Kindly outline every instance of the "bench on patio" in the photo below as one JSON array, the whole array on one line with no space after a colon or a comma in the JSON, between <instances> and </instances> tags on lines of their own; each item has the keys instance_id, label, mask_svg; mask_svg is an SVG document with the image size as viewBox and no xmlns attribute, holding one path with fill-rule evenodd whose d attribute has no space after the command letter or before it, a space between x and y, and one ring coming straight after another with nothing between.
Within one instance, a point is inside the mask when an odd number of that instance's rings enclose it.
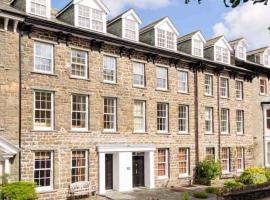
<instances>
[{"instance_id":1,"label":"bench on patio","mask_svg":"<svg viewBox=\"0 0 270 200\"><path fill-rule=\"evenodd\" d=\"M90 196L93 191L91 189L91 185L89 181L80 181L82 182L78 182L70 184L69 188L69 192L71 199L75 199L75 197L84 196Z\"/></svg>"}]
</instances>

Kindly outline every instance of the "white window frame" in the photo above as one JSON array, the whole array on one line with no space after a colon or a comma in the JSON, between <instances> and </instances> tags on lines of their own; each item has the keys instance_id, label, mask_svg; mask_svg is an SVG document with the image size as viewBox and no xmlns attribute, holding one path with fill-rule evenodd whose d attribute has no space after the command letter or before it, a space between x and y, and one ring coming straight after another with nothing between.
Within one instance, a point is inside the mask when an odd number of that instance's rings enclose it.
<instances>
[{"instance_id":1,"label":"white window frame","mask_svg":"<svg viewBox=\"0 0 270 200\"><path fill-rule=\"evenodd\" d=\"M89 127L88 128L89 124L89 97L88 95L78 94L72 94L71 97L71 130L74 131L88 131ZM72 116L73 112L73 96L78 96L85 97L86 99L86 111L84 112L86 116L85 119L85 123L86 127L84 128L73 128L72 123L73 120ZM78 113L83 113L83 111L75 111L76 113L80 112Z\"/></svg>"},{"instance_id":2,"label":"white window frame","mask_svg":"<svg viewBox=\"0 0 270 200\"><path fill-rule=\"evenodd\" d=\"M33 109L33 130L38 131L50 131L54 130L54 122L55 124L54 119L55 121L54 116L54 92L50 91L42 90L35 90L33 94L34 94ZM43 127L35 125L36 123L35 124L36 115L35 117L36 105L36 92L45 93L50 93L51 95L51 111L50 109L51 115L51 127Z\"/></svg>"},{"instance_id":3,"label":"white window frame","mask_svg":"<svg viewBox=\"0 0 270 200\"><path fill-rule=\"evenodd\" d=\"M160 28L156 28L155 30L156 34L156 46L162 48L170 50L176 50L176 34L174 32L168 31L165 30ZM168 38L169 34L172 34L173 37L171 42L173 43L173 47L171 48L170 49L169 42ZM161 31L164 38L160 38L160 36L159 38ZM160 43L164 43L164 47L162 44Z\"/></svg>"},{"instance_id":4,"label":"white window frame","mask_svg":"<svg viewBox=\"0 0 270 200\"><path fill-rule=\"evenodd\" d=\"M230 155L231 157L230 152L231 151L229 147L223 147L222 146L221 151L225 148L226 149L226 153L228 157L227 159L223 159L221 156L221 163L223 161L227 161L227 169L225 170L222 169L222 174L229 174L230 172L230 164L231 160Z\"/></svg>"},{"instance_id":5,"label":"white window frame","mask_svg":"<svg viewBox=\"0 0 270 200\"><path fill-rule=\"evenodd\" d=\"M192 41L193 48L192 49L193 55L198 57L202 57L204 56L203 47L203 42L199 39L193 38ZM199 54L196 53L200 52L199 53Z\"/></svg>"},{"instance_id":6,"label":"white window frame","mask_svg":"<svg viewBox=\"0 0 270 200\"><path fill-rule=\"evenodd\" d=\"M50 43L42 42L38 41L34 41L34 72L42 73L47 74L53 74L54 72L54 45ZM36 56L37 50L35 49L37 49L36 45L38 44L45 45L49 47L50 45L51 53L51 58L47 58L39 56L38 57L46 59L50 59L51 70L49 71L42 70L38 69L36 69L36 60L37 54Z\"/></svg>"},{"instance_id":7,"label":"white window frame","mask_svg":"<svg viewBox=\"0 0 270 200\"><path fill-rule=\"evenodd\" d=\"M35 171L40 171L36 169L35 166L36 157L36 153L41 153L46 152L44 153L48 153L52 154L50 156L51 163L51 167L47 169L50 169L50 186L38 187L36 187L36 191L39 193L53 191L54 183L54 152L52 151L35 151L33 154L33 161L34 159L33 166L33 181L35 178ZM45 169L43 168L38 168L41 169Z\"/></svg>"},{"instance_id":8,"label":"white window frame","mask_svg":"<svg viewBox=\"0 0 270 200\"><path fill-rule=\"evenodd\" d=\"M51 6L51 2L50 0L46 0L46 2L44 6L46 7L45 15L41 15L33 12L31 10L31 6L32 0L26 0L26 12L32 15L34 15L44 18L50 18L51 14L50 12Z\"/></svg>"},{"instance_id":9,"label":"white window frame","mask_svg":"<svg viewBox=\"0 0 270 200\"><path fill-rule=\"evenodd\" d=\"M208 96L213 96L213 77L215 77L211 74L205 74L205 88L204 86L205 91L205 95ZM206 91L208 90L207 87L211 88L210 89L210 92ZM207 81L207 77L209 77L210 82Z\"/></svg>"},{"instance_id":10,"label":"white window frame","mask_svg":"<svg viewBox=\"0 0 270 200\"><path fill-rule=\"evenodd\" d=\"M238 45L237 50L238 54L238 58L244 60L246 60L246 47L243 45Z\"/></svg>"},{"instance_id":11,"label":"white window frame","mask_svg":"<svg viewBox=\"0 0 270 200\"><path fill-rule=\"evenodd\" d=\"M180 149L184 149L186 152L186 156L187 160L185 161L186 163L186 171L188 172L181 174L179 172L179 178L182 178L189 177L190 171L190 149L188 148L182 147L184 148L180 147L182 148L179 148L178 153L178 155L179 157L179 153ZM178 160L178 165L180 164L180 160ZM179 168L180 170L180 165Z\"/></svg>"},{"instance_id":12,"label":"white window frame","mask_svg":"<svg viewBox=\"0 0 270 200\"><path fill-rule=\"evenodd\" d=\"M240 150L241 148L241 158L238 157L236 158L238 163L238 160L242 159L241 160L241 168L240 169L238 168L235 170L238 172L243 172L244 170L244 163L245 161L244 154L245 156L244 152L244 148L242 147L237 147L237 152L239 148Z\"/></svg>"},{"instance_id":13,"label":"white window frame","mask_svg":"<svg viewBox=\"0 0 270 200\"><path fill-rule=\"evenodd\" d=\"M104 97L103 100L103 130L104 132L108 132L111 133L111 132L115 133L117 129L117 98L113 97ZM113 125L114 127L111 129L106 129L104 126L104 116L105 114L109 114L114 116ZM112 113L105 113L105 99L109 99L113 100L114 108L114 113L110 114Z\"/></svg>"},{"instance_id":14,"label":"white window frame","mask_svg":"<svg viewBox=\"0 0 270 200\"><path fill-rule=\"evenodd\" d=\"M138 41L139 39L139 25L137 21L136 20L132 20L130 19L124 18L122 22L123 24L123 32L122 37L125 39L133 41ZM127 37L127 30L130 31L134 31L135 33L135 38L131 38ZM130 28L128 26L127 28L127 23L130 22L131 20L133 24L134 21L135 25L135 30L128 29Z\"/></svg>"},{"instance_id":15,"label":"white window frame","mask_svg":"<svg viewBox=\"0 0 270 200\"><path fill-rule=\"evenodd\" d=\"M71 49L71 77L81 79L87 79L88 77L88 52L86 51L79 50L75 49ZM72 66L73 64L77 65L84 66L85 75L83 76L73 75L72 72L73 71ZM85 62L84 64L80 63L73 62L73 52L77 52L85 54Z\"/></svg>"},{"instance_id":16,"label":"white window frame","mask_svg":"<svg viewBox=\"0 0 270 200\"><path fill-rule=\"evenodd\" d=\"M189 105L186 105L180 104L178 108L178 123L179 129L178 127L179 134L188 134L189 132ZM184 108L185 110L186 118L184 118L180 117L180 112L181 108ZM185 130L180 130L180 124L182 123L179 123L183 120L185 121L184 126L185 126Z\"/></svg>"},{"instance_id":17,"label":"white window frame","mask_svg":"<svg viewBox=\"0 0 270 200\"><path fill-rule=\"evenodd\" d=\"M88 181L89 177L88 176L89 161L88 160L89 156L88 158L88 151L86 150L72 150L71 153L71 184L72 182L72 178L73 174L72 173L72 169L76 168L75 169L79 167L73 167L72 164L73 152L85 152L85 181ZM76 183L75 181L74 183Z\"/></svg>"},{"instance_id":18,"label":"white window frame","mask_svg":"<svg viewBox=\"0 0 270 200\"><path fill-rule=\"evenodd\" d=\"M264 134L268 136L270 135L270 128L267 127L267 121L269 120L270 122L270 116L268 117L267 118L267 114L268 109L270 113L270 106L268 105L264 105L263 111L264 109L264 131L265 133Z\"/></svg>"},{"instance_id":19,"label":"white window frame","mask_svg":"<svg viewBox=\"0 0 270 200\"><path fill-rule=\"evenodd\" d=\"M268 148L268 144L270 144L270 141L268 140L266 141L265 142L265 165L266 167L270 167L270 148ZM269 153L269 157L268 155Z\"/></svg>"},{"instance_id":20,"label":"white window frame","mask_svg":"<svg viewBox=\"0 0 270 200\"><path fill-rule=\"evenodd\" d=\"M243 81L236 80L235 85L236 83L236 99L239 100L243 100L244 92L244 87L243 89L244 86ZM240 84L240 88L238 87L239 85L237 84Z\"/></svg>"},{"instance_id":21,"label":"white window frame","mask_svg":"<svg viewBox=\"0 0 270 200\"><path fill-rule=\"evenodd\" d=\"M168 68L166 67L156 66L156 88L157 90L161 90L165 91L168 90ZM159 69L166 70L166 79L165 79L159 75L159 71L158 71ZM165 80L165 87L159 87L158 84L158 80Z\"/></svg>"},{"instance_id":22,"label":"white window frame","mask_svg":"<svg viewBox=\"0 0 270 200\"><path fill-rule=\"evenodd\" d=\"M145 133L146 131L146 110L145 112L146 106L146 102L143 100L134 100L133 116L134 120L134 133ZM135 113L135 104L139 102L140 103L142 103L143 112L143 116L136 116ZM139 118L139 117L143 119L143 130L136 130L135 127L135 118Z\"/></svg>"},{"instance_id":23,"label":"white window frame","mask_svg":"<svg viewBox=\"0 0 270 200\"><path fill-rule=\"evenodd\" d=\"M229 49L218 46L215 46L215 61L227 64L231 63L230 62L230 53Z\"/></svg>"},{"instance_id":24,"label":"white window frame","mask_svg":"<svg viewBox=\"0 0 270 200\"><path fill-rule=\"evenodd\" d=\"M213 107L205 107L205 133L208 134L213 134ZM207 130L206 125L208 121L210 124L210 130ZM209 115L209 120L208 118Z\"/></svg>"},{"instance_id":25,"label":"white window frame","mask_svg":"<svg viewBox=\"0 0 270 200\"><path fill-rule=\"evenodd\" d=\"M163 133L161 134L168 133L169 129L169 107L168 103L166 103L158 102L157 105L157 133ZM166 106L165 109L165 116L158 116L158 105L161 104ZM165 130L158 130L158 119L160 118L165 119Z\"/></svg>"},{"instance_id":26,"label":"white window frame","mask_svg":"<svg viewBox=\"0 0 270 200\"><path fill-rule=\"evenodd\" d=\"M165 164L165 175L163 176L158 176L158 179L168 179L169 175L169 149L164 148L160 148L159 150L158 148L158 152L160 150L164 150L165 152L165 162L161 162L164 164ZM158 164L160 163L158 160Z\"/></svg>"},{"instance_id":27,"label":"white window frame","mask_svg":"<svg viewBox=\"0 0 270 200\"><path fill-rule=\"evenodd\" d=\"M133 62L133 85L134 87L145 88L145 81L146 83L145 78L145 64L143 63L137 62ZM135 75L142 76L143 80L143 84L142 85L134 83L135 79L134 77ZM135 68L139 66L142 67L143 67L143 74L139 74L135 72Z\"/></svg>"},{"instance_id":28,"label":"white window frame","mask_svg":"<svg viewBox=\"0 0 270 200\"><path fill-rule=\"evenodd\" d=\"M268 81L266 79L262 78L260 79L259 80L259 89L260 95L267 95L268 91L267 92L268 88L267 85L268 87ZM265 88L264 89L264 92L261 92L261 87ZM264 81L265 84L263 85L262 86L261 81Z\"/></svg>"},{"instance_id":29,"label":"white window frame","mask_svg":"<svg viewBox=\"0 0 270 200\"><path fill-rule=\"evenodd\" d=\"M78 4L76 5L75 6L76 13L75 20L75 25L81 28L82 28L95 31L97 32L101 32L105 33L106 31L106 19L104 11L98 9L92 8L88 6ZM80 26L79 17L86 18L89 20L89 27L81 25ZM89 9L89 16L84 16L80 15L80 6ZM98 30L93 28L93 21L97 21L102 22L102 30ZM102 18L101 20L93 18L93 10L95 10L101 12Z\"/></svg>"},{"instance_id":30,"label":"white window frame","mask_svg":"<svg viewBox=\"0 0 270 200\"><path fill-rule=\"evenodd\" d=\"M244 111L242 110L236 110L236 123L237 135L244 135ZM238 131L239 126L240 124L241 131ZM239 119L239 117L240 115L241 119Z\"/></svg>"},{"instance_id":31,"label":"white window frame","mask_svg":"<svg viewBox=\"0 0 270 200\"><path fill-rule=\"evenodd\" d=\"M220 97L224 98L228 98L229 96L229 79L224 77L220 77ZM224 86L222 85L222 81L226 81L225 84L226 82L226 86ZM223 91L224 89L224 93L223 95Z\"/></svg>"},{"instance_id":32,"label":"white window frame","mask_svg":"<svg viewBox=\"0 0 270 200\"><path fill-rule=\"evenodd\" d=\"M225 108L221 108L220 113L221 113L220 116L220 128L221 134L229 134L230 125L229 124L229 109ZM226 113L227 119L222 119L222 111L226 111ZM222 122L226 122L226 129L228 130L224 131L222 129Z\"/></svg>"},{"instance_id":33,"label":"white window frame","mask_svg":"<svg viewBox=\"0 0 270 200\"><path fill-rule=\"evenodd\" d=\"M188 71L179 70L178 73L178 91L181 93L188 93L189 83L188 85L189 79L189 75ZM182 74L185 78L185 80L181 80L182 75L181 77ZM184 89L182 91L181 84L184 85Z\"/></svg>"},{"instance_id":34,"label":"white window frame","mask_svg":"<svg viewBox=\"0 0 270 200\"><path fill-rule=\"evenodd\" d=\"M104 55L103 58L103 81L104 83L115 84L117 81L117 58L112 56L106 55ZM114 72L113 75L113 80L109 80L105 79L105 70L110 70L107 66L106 68L106 64L105 59L112 59L114 60L114 64L113 69L110 69Z\"/></svg>"}]
</instances>

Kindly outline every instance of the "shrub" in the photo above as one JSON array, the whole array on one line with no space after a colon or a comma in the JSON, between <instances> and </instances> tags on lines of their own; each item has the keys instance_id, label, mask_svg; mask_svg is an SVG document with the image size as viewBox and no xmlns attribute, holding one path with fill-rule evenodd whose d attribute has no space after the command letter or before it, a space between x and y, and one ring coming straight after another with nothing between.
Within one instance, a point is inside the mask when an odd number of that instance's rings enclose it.
<instances>
[{"instance_id":1,"label":"shrub","mask_svg":"<svg viewBox=\"0 0 270 200\"><path fill-rule=\"evenodd\" d=\"M193 194L193 197L201 199L207 199L208 198L208 194L205 192L197 192Z\"/></svg>"},{"instance_id":2,"label":"shrub","mask_svg":"<svg viewBox=\"0 0 270 200\"><path fill-rule=\"evenodd\" d=\"M189 200L189 196L188 192L184 192L182 198L182 200Z\"/></svg>"},{"instance_id":3,"label":"shrub","mask_svg":"<svg viewBox=\"0 0 270 200\"><path fill-rule=\"evenodd\" d=\"M268 182L270 182L270 169L266 169L265 172L266 177Z\"/></svg>"},{"instance_id":4,"label":"shrub","mask_svg":"<svg viewBox=\"0 0 270 200\"><path fill-rule=\"evenodd\" d=\"M15 183L10 183L5 185L1 187L2 198L7 198L11 200L33 200L37 199L37 195L35 190L35 186L36 187L34 183L24 182L13 182Z\"/></svg>"},{"instance_id":5,"label":"shrub","mask_svg":"<svg viewBox=\"0 0 270 200\"><path fill-rule=\"evenodd\" d=\"M210 181L213 180L217 178L217 177L221 175L221 166L219 161L216 161L213 159L209 160L205 160L199 163L198 170L198 175L197 179L199 183L206 185L208 185L212 182Z\"/></svg>"},{"instance_id":6,"label":"shrub","mask_svg":"<svg viewBox=\"0 0 270 200\"><path fill-rule=\"evenodd\" d=\"M226 180L224 183L224 187L227 188L231 188L244 186L244 184L234 179L229 179L231 180Z\"/></svg>"},{"instance_id":7,"label":"shrub","mask_svg":"<svg viewBox=\"0 0 270 200\"><path fill-rule=\"evenodd\" d=\"M252 167L254 168L249 168L245 170L241 176L239 177L239 181L242 183L247 185L252 184L262 184L266 182L267 182L266 171L262 168Z\"/></svg>"},{"instance_id":8,"label":"shrub","mask_svg":"<svg viewBox=\"0 0 270 200\"><path fill-rule=\"evenodd\" d=\"M221 189L216 187L209 187L205 189L206 194L207 193L219 195L221 193Z\"/></svg>"}]
</instances>

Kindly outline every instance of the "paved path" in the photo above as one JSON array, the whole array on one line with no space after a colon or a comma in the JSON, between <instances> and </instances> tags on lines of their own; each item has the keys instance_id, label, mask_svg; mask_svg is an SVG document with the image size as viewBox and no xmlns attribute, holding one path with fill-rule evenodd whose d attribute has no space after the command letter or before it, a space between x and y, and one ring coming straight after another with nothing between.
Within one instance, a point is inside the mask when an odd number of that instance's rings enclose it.
<instances>
[{"instance_id":1,"label":"paved path","mask_svg":"<svg viewBox=\"0 0 270 200\"><path fill-rule=\"evenodd\" d=\"M153 190L147 189L137 189L132 192L130 192L120 193L115 191L109 192L107 192L106 197L107 197L112 200L181 200L182 196L182 193L180 192L172 192L171 190L167 189L157 189ZM208 200L215 200L217 199L215 195L209 195L209 196ZM198 200L195 198L191 196L193 195L190 195L190 200ZM191 194L194 190L192 189L188 191ZM195 189L195 191L198 191L198 189Z\"/></svg>"}]
</instances>

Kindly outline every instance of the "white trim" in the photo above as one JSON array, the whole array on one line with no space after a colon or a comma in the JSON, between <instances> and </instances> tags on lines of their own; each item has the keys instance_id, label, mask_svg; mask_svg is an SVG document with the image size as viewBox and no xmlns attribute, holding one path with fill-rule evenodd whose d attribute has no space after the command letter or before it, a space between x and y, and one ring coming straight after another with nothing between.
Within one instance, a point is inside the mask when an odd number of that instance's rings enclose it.
<instances>
[{"instance_id":1,"label":"white trim","mask_svg":"<svg viewBox=\"0 0 270 200\"><path fill-rule=\"evenodd\" d=\"M165 150L165 175L163 176L158 176L159 181L160 180L167 179L169 178L169 149L165 148L159 148L158 150L157 148L157 152L159 150Z\"/></svg>"},{"instance_id":2,"label":"white trim","mask_svg":"<svg viewBox=\"0 0 270 200\"><path fill-rule=\"evenodd\" d=\"M167 22L176 35L180 34L179 33L175 26L173 24L169 17L166 17L154 26L155 29L161 24L165 22Z\"/></svg>"},{"instance_id":3,"label":"white trim","mask_svg":"<svg viewBox=\"0 0 270 200\"><path fill-rule=\"evenodd\" d=\"M179 154L179 150L181 149L185 149L187 158L186 163L186 167L187 173L181 174L179 172L179 178L184 178L189 177L190 173L189 170L190 172L190 151L189 153L190 149L187 147L180 147L178 150L178 156ZM179 164L180 162L178 159L178 169L180 168Z\"/></svg>"},{"instance_id":4,"label":"white trim","mask_svg":"<svg viewBox=\"0 0 270 200\"><path fill-rule=\"evenodd\" d=\"M45 16L41 15L31 12L31 0L26 0L26 12L32 15L38 16L44 18L49 18L47 19L51 18L51 0L46 0L46 14Z\"/></svg>"},{"instance_id":5,"label":"white trim","mask_svg":"<svg viewBox=\"0 0 270 200\"><path fill-rule=\"evenodd\" d=\"M72 162L73 154L71 153L76 152L85 152L85 171L86 169L85 174L85 181L88 181L89 179L89 174L88 176L89 172L89 151L87 150L76 149L72 149L70 153L71 155L70 159L71 161L71 166L70 164L71 168L70 167L71 171L71 181L70 181L72 184L72 169L78 169L77 167L75 168L72 167Z\"/></svg>"},{"instance_id":6,"label":"white trim","mask_svg":"<svg viewBox=\"0 0 270 200\"><path fill-rule=\"evenodd\" d=\"M214 79L214 75L209 73L205 73L204 80L204 95L206 96L213 97L214 92L213 89L214 91L213 85ZM211 81L210 88L211 86L210 90L211 94L208 94L206 91L206 83L205 85L206 76L207 76L211 77Z\"/></svg>"},{"instance_id":7,"label":"white trim","mask_svg":"<svg viewBox=\"0 0 270 200\"><path fill-rule=\"evenodd\" d=\"M226 158L227 164L227 169L225 170L222 169L222 174L229 174L230 172L230 162L231 160L230 155L230 151L231 151L229 147L222 147L221 150L221 155L222 153L222 149L225 148L226 148L226 153L228 156L228 158ZM221 160L222 163L222 160L226 160L221 158L220 160Z\"/></svg>"},{"instance_id":8,"label":"white trim","mask_svg":"<svg viewBox=\"0 0 270 200\"><path fill-rule=\"evenodd\" d=\"M113 133L117 131L117 98L113 97L104 97L103 100L103 118L105 114L105 106L104 102L106 98L109 99L113 100L114 107L114 111L116 112L113 113L114 119L113 124L114 128L112 129L106 129L105 130L104 125L103 126L103 132L107 133L105 132L109 133L113 132ZM103 124L104 124L104 118L103 120Z\"/></svg>"},{"instance_id":9,"label":"white trim","mask_svg":"<svg viewBox=\"0 0 270 200\"><path fill-rule=\"evenodd\" d=\"M155 145L149 144L140 144L142 145L134 144L99 144L101 145L97 145L97 152L101 153L105 153L122 152L148 152L155 151L156 149Z\"/></svg>"},{"instance_id":10,"label":"white trim","mask_svg":"<svg viewBox=\"0 0 270 200\"><path fill-rule=\"evenodd\" d=\"M134 103L133 108L133 116L134 126L133 124L134 129L134 133L145 133L146 131L146 101L142 100L134 100L133 103ZM144 124L143 125L143 130L135 130L135 118L134 114L135 108L134 110L135 106L135 102L139 102L143 104L143 120Z\"/></svg>"},{"instance_id":11,"label":"white trim","mask_svg":"<svg viewBox=\"0 0 270 200\"><path fill-rule=\"evenodd\" d=\"M189 132L189 108L190 110L189 105L183 104L179 104L178 107L178 126L180 125L179 123L180 119L184 119L185 121L186 122L185 125L186 130L183 131L179 130L179 127L178 129L178 133L181 134L188 134ZM184 107L186 111L186 116L185 120L184 118L180 118L179 116L180 112L179 114L180 110L179 111L180 107Z\"/></svg>"},{"instance_id":12,"label":"white trim","mask_svg":"<svg viewBox=\"0 0 270 200\"><path fill-rule=\"evenodd\" d=\"M89 61L88 62L89 53L88 51L80 50L75 48L71 48L70 55L71 59L70 64L71 73L70 73L72 78L83 79L88 79L88 75ZM72 72L72 63L73 65L72 59L72 55L73 51L80 52L84 53L86 55L85 64L84 62L85 70L84 68L85 72L85 76L81 76L73 75Z\"/></svg>"},{"instance_id":13,"label":"white trim","mask_svg":"<svg viewBox=\"0 0 270 200\"><path fill-rule=\"evenodd\" d=\"M165 118L166 122L165 120L165 130L158 130L157 128L157 133L163 134L167 134L169 131L169 105L168 103L158 102L157 103L157 119L159 118L158 113L158 104L161 104L166 105L166 116L161 118L165 119L163 118Z\"/></svg>"},{"instance_id":14,"label":"white trim","mask_svg":"<svg viewBox=\"0 0 270 200\"><path fill-rule=\"evenodd\" d=\"M189 90L189 72L186 70L177 70L178 82L178 92L182 93L187 94ZM179 86L180 86L180 83L184 83L180 80L180 77L179 77L181 73L185 73L186 82L185 83L186 85L185 90L181 90Z\"/></svg>"}]
</instances>

